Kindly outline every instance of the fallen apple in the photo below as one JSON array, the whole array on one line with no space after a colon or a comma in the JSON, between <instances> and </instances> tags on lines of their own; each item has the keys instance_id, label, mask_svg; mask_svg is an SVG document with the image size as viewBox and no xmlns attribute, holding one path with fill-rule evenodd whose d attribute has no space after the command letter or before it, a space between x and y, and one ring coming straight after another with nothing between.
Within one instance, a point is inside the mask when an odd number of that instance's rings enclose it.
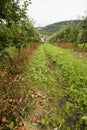
<instances>
[{"instance_id":1,"label":"fallen apple","mask_svg":"<svg viewBox=\"0 0 87 130\"><path fill-rule=\"evenodd\" d=\"M23 101L23 98L21 98L17 101L20 103L24 102Z\"/></svg>"},{"instance_id":2,"label":"fallen apple","mask_svg":"<svg viewBox=\"0 0 87 130\"><path fill-rule=\"evenodd\" d=\"M6 121L6 117L4 116L2 116L2 123L5 123Z\"/></svg>"},{"instance_id":3,"label":"fallen apple","mask_svg":"<svg viewBox=\"0 0 87 130\"><path fill-rule=\"evenodd\" d=\"M32 118L32 122L34 123L37 122L37 119L34 115Z\"/></svg>"}]
</instances>

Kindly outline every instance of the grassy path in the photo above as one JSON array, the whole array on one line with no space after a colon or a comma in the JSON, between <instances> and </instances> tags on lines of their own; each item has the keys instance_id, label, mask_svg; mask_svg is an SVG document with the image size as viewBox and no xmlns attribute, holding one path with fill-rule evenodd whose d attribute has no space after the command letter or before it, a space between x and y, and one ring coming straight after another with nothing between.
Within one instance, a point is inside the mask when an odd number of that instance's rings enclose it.
<instances>
[{"instance_id":1,"label":"grassy path","mask_svg":"<svg viewBox=\"0 0 87 130\"><path fill-rule=\"evenodd\" d=\"M27 72L26 75L27 82L29 83L31 87L30 87L32 94L33 98L33 102L35 102L33 112L31 114L31 119L33 115L34 116L38 119L37 123L38 125L37 125L38 129L45 129L49 130L51 129L50 125L51 126L55 128L59 126L60 128L60 125L55 123L58 114L57 114L59 110L58 105L59 100L61 100L60 98L62 93L61 89L58 89L59 85L57 82L56 78L55 67L49 58L49 56L47 55L45 50L43 46L41 46L38 50L33 56L31 60L31 62L29 66L26 71ZM37 92L38 94L39 92L40 96L36 95ZM32 127L34 127L35 124L32 124ZM36 129L36 125L35 128ZM52 121L53 120L55 121Z\"/></svg>"},{"instance_id":2,"label":"grassy path","mask_svg":"<svg viewBox=\"0 0 87 130\"><path fill-rule=\"evenodd\" d=\"M28 119L26 119L28 130L78 130L85 129L86 125L82 123L85 122L86 116L86 110L87 110L85 106L87 105L86 101L87 95L87 87L86 89L87 81L87 63L85 60L83 61L79 59L76 59L74 55L69 51L66 51L62 49L45 44L46 45L41 45L32 57L31 61L25 72L25 80L28 87L26 93L29 93L29 96L31 100L30 104L30 112L28 116ZM81 96L85 95L84 96L84 97Z\"/></svg>"}]
</instances>

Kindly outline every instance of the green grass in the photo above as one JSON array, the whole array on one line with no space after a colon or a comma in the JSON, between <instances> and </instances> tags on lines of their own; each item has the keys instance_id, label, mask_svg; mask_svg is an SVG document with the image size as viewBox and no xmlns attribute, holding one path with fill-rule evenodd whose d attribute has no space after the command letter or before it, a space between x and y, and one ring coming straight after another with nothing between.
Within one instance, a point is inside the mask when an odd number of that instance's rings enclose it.
<instances>
[{"instance_id":1,"label":"green grass","mask_svg":"<svg viewBox=\"0 0 87 130\"><path fill-rule=\"evenodd\" d=\"M29 65L26 70L27 72L26 77L31 84L35 86L35 88L39 88L42 89L43 88L44 90L43 86L45 86L47 90L47 86L49 85L49 86L53 84L53 82L54 82L52 77L51 76L51 72L49 68L48 69L48 64L47 59L45 55L45 53L42 47L42 45L35 54L34 52L34 56L33 54L30 64L29 62Z\"/></svg>"},{"instance_id":2,"label":"green grass","mask_svg":"<svg viewBox=\"0 0 87 130\"><path fill-rule=\"evenodd\" d=\"M40 125L42 126L40 127L45 127L47 130L49 126L53 127L57 127L58 123L57 119L58 121L59 119L61 123L62 120L64 120L59 117L60 118L57 118L58 114L57 114L59 111L58 101L61 100L60 97L61 99L60 95L62 95L62 91L60 87L60 92L57 85L56 84L55 78L52 74L56 72L51 71L49 67L47 66L49 66L49 62L48 60L45 52L43 46L40 46L38 50L33 55L31 59L31 62L30 62L28 67L27 67L25 75L25 79L29 85L31 87L28 89L32 91L30 92L40 91L42 94L43 95L47 98L48 98L49 102L50 103L46 104L47 105L42 108L45 110L41 110L42 112L42 114L38 116L42 116L40 117L42 118L38 117ZM34 110L33 108L33 112L34 114ZM58 115L61 115L61 111L60 114Z\"/></svg>"},{"instance_id":3,"label":"green grass","mask_svg":"<svg viewBox=\"0 0 87 130\"><path fill-rule=\"evenodd\" d=\"M72 54L71 51L62 49L60 48L54 47L50 45L44 45L45 48L47 53L51 58L52 61L55 62L56 70L59 75L59 82L63 84L65 90L66 100L65 106L66 105L64 112L68 118L72 119L74 122L76 117L75 117L74 113L78 115L78 121L80 121L81 120L83 116L87 116L87 100L86 102L87 96L87 61L85 60L80 59L76 58L72 51ZM79 129L79 125L76 126L76 129ZM77 122L77 124L80 123L81 122ZM72 127L75 129L73 125ZM86 119L87 121L87 118Z\"/></svg>"},{"instance_id":4,"label":"green grass","mask_svg":"<svg viewBox=\"0 0 87 130\"><path fill-rule=\"evenodd\" d=\"M83 48L83 44L78 44L79 49L80 48ZM87 50L87 44L86 42L85 47Z\"/></svg>"},{"instance_id":5,"label":"green grass","mask_svg":"<svg viewBox=\"0 0 87 130\"><path fill-rule=\"evenodd\" d=\"M27 88L27 92L33 93L36 92L40 91L48 100L46 104L41 108L39 108L38 104L36 107L33 103L33 107L31 108L32 114L30 111L30 115L34 114L38 113L38 121L37 123L41 129L42 127L47 130L48 130L56 128L63 130L78 130L87 129L86 125L87 119L87 69L87 61L76 57L73 52L73 51L61 49L62 48L55 47L49 44L42 44L38 49L32 56L28 67L27 67L24 75L25 77L24 82L25 80L28 87ZM42 97L38 98L37 97L32 100L32 102L38 102L42 100Z\"/></svg>"}]
</instances>

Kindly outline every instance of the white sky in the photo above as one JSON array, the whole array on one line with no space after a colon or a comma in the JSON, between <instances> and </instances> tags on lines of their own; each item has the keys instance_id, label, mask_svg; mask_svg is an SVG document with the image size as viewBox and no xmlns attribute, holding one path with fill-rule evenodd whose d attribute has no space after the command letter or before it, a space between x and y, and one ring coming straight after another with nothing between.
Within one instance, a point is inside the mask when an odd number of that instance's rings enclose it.
<instances>
[{"instance_id":1,"label":"white sky","mask_svg":"<svg viewBox=\"0 0 87 130\"><path fill-rule=\"evenodd\" d=\"M30 6L29 4L28 11L28 15L36 21L36 24L34 25L39 26L43 26L57 22L61 21L68 20L78 19L79 17L86 16L87 14L87 0L31 0L32 4Z\"/></svg>"}]
</instances>

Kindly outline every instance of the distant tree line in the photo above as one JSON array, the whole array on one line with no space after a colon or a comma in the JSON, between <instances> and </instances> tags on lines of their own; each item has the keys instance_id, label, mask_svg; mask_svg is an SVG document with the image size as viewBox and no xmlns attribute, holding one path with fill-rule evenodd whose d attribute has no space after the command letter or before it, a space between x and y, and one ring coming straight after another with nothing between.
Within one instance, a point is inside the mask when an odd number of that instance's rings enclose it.
<instances>
[{"instance_id":1,"label":"distant tree line","mask_svg":"<svg viewBox=\"0 0 87 130\"><path fill-rule=\"evenodd\" d=\"M56 33L52 34L52 35L49 39L50 42L54 42L65 43L65 42L70 43L85 43L83 44L87 43L87 17L85 17L79 24L79 25L76 24L72 22L70 24L62 26Z\"/></svg>"}]
</instances>

